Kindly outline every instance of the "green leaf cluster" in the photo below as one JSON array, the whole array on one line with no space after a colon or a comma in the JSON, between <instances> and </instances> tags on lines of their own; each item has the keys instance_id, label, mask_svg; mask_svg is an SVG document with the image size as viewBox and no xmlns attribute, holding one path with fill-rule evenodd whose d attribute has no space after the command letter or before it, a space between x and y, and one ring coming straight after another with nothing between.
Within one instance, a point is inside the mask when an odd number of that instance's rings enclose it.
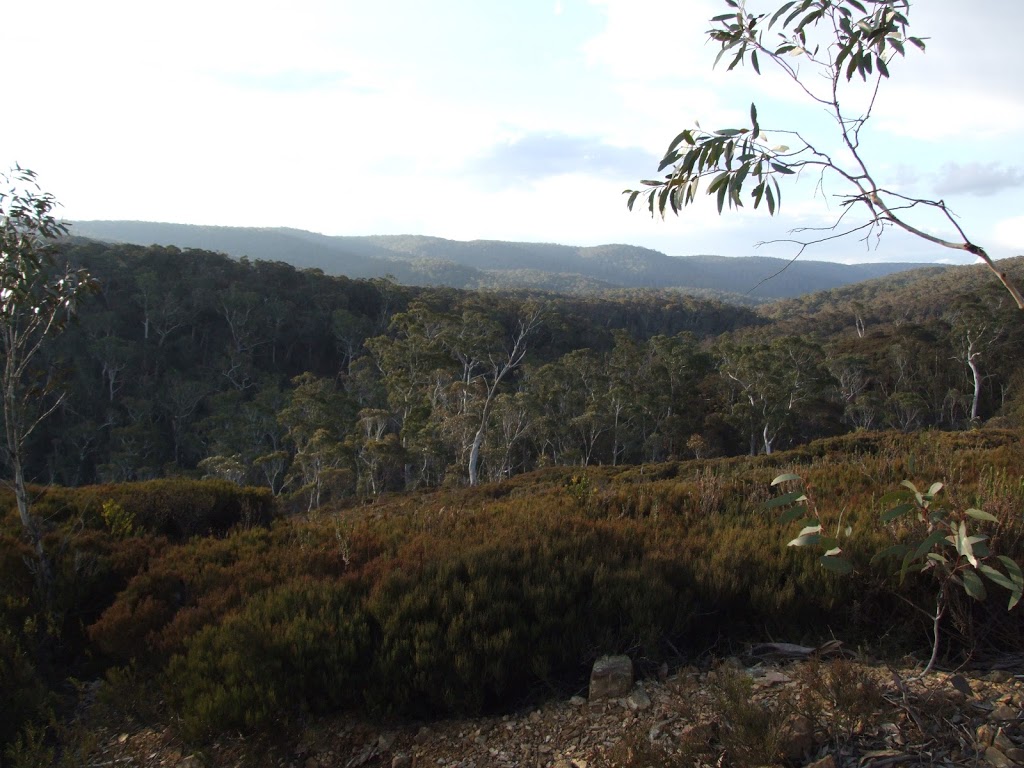
<instances>
[{"instance_id":1,"label":"green leaf cluster","mask_svg":"<svg viewBox=\"0 0 1024 768\"><path fill-rule=\"evenodd\" d=\"M944 484L936 481L926 490L919 490L910 480L903 480L901 489L884 495L880 501L886 508L881 514L880 521L890 529L897 540L894 544L878 550L871 559L872 564L891 559L899 560L899 584L903 584L909 573L929 574L936 590L933 623L933 652L925 671L932 668L938 654L940 622L950 602L950 585L959 586L971 598L982 602L988 595L982 577L1010 592L1007 610L1012 610L1024 594L1024 574L1016 561L1005 554L996 554L989 548L989 536L970 530L975 523L999 523L994 515L974 507L959 511L936 502ZM812 546L827 550L819 559L822 566L842 576L853 571L851 563L842 557L837 537L823 536L820 516L816 514L804 517L814 506L806 491L793 490L771 499L762 506L767 509L784 509L779 522L789 524L801 518L802 531L788 545L797 547ZM804 483L800 475L789 473L776 476L771 484Z\"/></svg>"},{"instance_id":2,"label":"green leaf cluster","mask_svg":"<svg viewBox=\"0 0 1024 768\"><path fill-rule=\"evenodd\" d=\"M893 525L909 517L917 524L909 528L912 537L877 553L872 560L895 559L900 561L899 576L901 582L911 573L932 573L941 586L950 583L958 585L971 597L977 600L986 600L987 593L981 576L1010 592L1008 611L1019 602L1024 591L1024 576L1019 565L1006 555L995 555L988 546L989 536L972 532L970 528L975 523L998 523L997 517L979 509L971 508L958 512L937 503L937 497L943 488L943 483L933 483L927 491L920 491L911 481L903 481L903 489L884 495L881 501L885 506L896 503L881 514L882 523ZM998 563L1004 571L996 569Z\"/></svg>"},{"instance_id":3,"label":"green leaf cluster","mask_svg":"<svg viewBox=\"0 0 1024 768\"><path fill-rule=\"evenodd\" d=\"M796 173L784 157L787 147L768 148L764 143L758 122L756 105L750 104L751 127L739 129L724 129L708 132L698 128L684 130L672 141L659 166L659 172L671 167L664 180L645 180L640 183L649 188L647 199L649 212L664 216L667 211L677 214L686 206L694 202L703 180L711 177L706 193L715 195L718 211L722 212L725 206L738 208L744 206L741 194L749 178L757 181L750 193L755 210L765 201L770 214L774 215L781 200L781 193L776 176ZM632 209L643 190L626 190L628 208Z\"/></svg>"}]
</instances>

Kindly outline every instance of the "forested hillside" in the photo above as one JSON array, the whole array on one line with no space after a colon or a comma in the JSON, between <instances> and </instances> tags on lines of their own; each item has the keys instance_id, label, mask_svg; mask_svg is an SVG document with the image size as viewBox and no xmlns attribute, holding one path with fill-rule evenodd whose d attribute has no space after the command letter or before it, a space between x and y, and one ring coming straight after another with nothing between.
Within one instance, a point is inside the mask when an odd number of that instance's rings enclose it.
<instances>
[{"instance_id":1,"label":"forested hillside","mask_svg":"<svg viewBox=\"0 0 1024 768\"><path fill-rule=\"evenodd\" d=\"M670 256L651 249L619 244L583 247L554 244L481 240L466 242L426 236L327 236L295 229L198 226L136 221L84 221L73 224L72 234L108 241L144 245L156 244L221 252L237 257L281 261L299 268L318 268L329 274L358 278L391 277L401 284L445 286L469 289L533 289L585 293L614 288L674 288L691 294L717 296L744 303L755 303L817 291L918 268L919 264L906 263L842 264L809 260L790 261L770 257ZM783 271L786 279L769 279Z\"/></svg>"},{"instance_id":2,"label":"forested hillside","mask_svg":"<svg viewBox=\"0 0 1024 768\"><path fill-rule=\"evenodd\" d=\"M586 298L398 286L387 280L353 280L273 262L236 260L202 251L82 243L67 246L67 257L95 275L100 290L81 307L77 320L46 350L48 375L66 394L57 411L32 437L29 478L62 485L148 479L175 475L212 476L261 486L310 506L329 498L509 476L547 465L617 464L765 452L856 429L962 428L997 416L1016 424L1021 383L1016 364L1024 339L996 290L972 267L937 274L913 273L753 310L664 292L621 292ZM954 301L954 288L970 289Z\"/></svg>"}]
</instances>

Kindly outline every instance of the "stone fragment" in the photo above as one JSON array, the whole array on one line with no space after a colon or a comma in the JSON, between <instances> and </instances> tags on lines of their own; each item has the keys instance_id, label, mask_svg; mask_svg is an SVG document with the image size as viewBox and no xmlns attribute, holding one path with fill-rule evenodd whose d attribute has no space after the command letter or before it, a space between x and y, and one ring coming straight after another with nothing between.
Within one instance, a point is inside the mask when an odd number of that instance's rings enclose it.
<instances>
[{"instance_id":1,"label":"stone fragment","mask_svg":"<svg viewBox=\"0 0 1024 768\"><path fill-rule=\"evenodd\" d=\"M638 711L644 711L648 709L652 706L652 702L646 691L642 685L638 683L629 694L626 700L627 705L631 710Z\"/></svg>"},{"instance_id":2,"label":"stone fragment","mask_svg":"<svg viewBox=\"0 0 1024 768\"><path fill-rule=\"evenodd\" d=\"M791 678L785 674L777 670L767 670L762 679L766 684L771 685L781 684L790 682Z\"/></svg>"},{"instance_id":3,"label":"stone fragment","mask_svg":"<svg viewBox=\"0 0 1024 768\"><path fill-rule=\"evenodd\" d=\"M1002 728L997 730L997 731L993 740L993 745L1005 753L1011 749L1013 749L1017 746L1007 737Z\"/></svg>"},{"instance_id":4,"label":"stone fragment","mask_svg":"<svg viewBox=\"0 0 1024 768\"><path fill-rule=\"evenodd\" d=\"M836 763L834 758L832 755L828 755L823 758L808 764L805 768L836 768Z\"/></svg>"},{"instance_id":5,"label":"stone fragment","mask_svg":"<svg viewBox=\"0 0 1024 768\"><path fill-rule=\"evenodd\" d=\"M994 721L1010 721L1018 719L1020 712L1017 708L1007 705L1000 705L992 710L989 716L989 720Z\"/></svg>"},{"instance_id":6,"label":"stone fragment","mask_svg":"<svg viewBox=\"0 0 1024 768\"><path fill-rule=\"evenodd\" d=\"M1013 675L1009 671L1003 670L993 670L985 675L984 678L987 682L1002 684L1008 682L1013 679Z\"/></svg>"},{"instance_id":7,"label":"stone fragment","mask_svg":"<svg viewBox=\"0 0 1024 768\"><path fill-rule=\"evenodd\" d=\"M986 762L995 768L1016 768L1017 764L1011 760L999 750L994 747L988 747L985 751L984 755Z\"/></svg>"},{"instance_id":8,"label":"stone fragment","mask_svg":"<svg viewBox=\"0 0 1024 768\"><path fill-rule=\"evenodd\" d=\"M391 763L391 768L411 768L412 764L412 760L410 756L404 753L400 753L393 756Z\"/></svg>"},{"instance_id":9,"label":"stone fragment","mask_svg":"<svg viewBox=\"0 0 1024 768\"><path fill-rule=\"evenodd\" d=\"M631 659L626 655L600 657L594 664L590 678L589 697L590 701L627 696L633 685L633 669Z\"/></svg>"},{"instance_id":10,"label":"stone fragment","mask_svg":"<svg viewBox=\"0 0 1024 768\"><path fill-rule=\"evenodd\" d=\"M992 746L998 730L995 726L986 723L979 726L976 730L975 739L978 746L982 748Z\"/></svg>"},{"instance_id":11,"label":"stone fragment","mask_svg":"<svg viewBox=\"0 0 1024 768\"><path fill-rule=\"evenodd\" d=\"M815 746L813 725L807 717L802 715L793 715L785 722L780 730L780 749L788 760L795 761L804 757Z\"/></svg>"}]
</instances>

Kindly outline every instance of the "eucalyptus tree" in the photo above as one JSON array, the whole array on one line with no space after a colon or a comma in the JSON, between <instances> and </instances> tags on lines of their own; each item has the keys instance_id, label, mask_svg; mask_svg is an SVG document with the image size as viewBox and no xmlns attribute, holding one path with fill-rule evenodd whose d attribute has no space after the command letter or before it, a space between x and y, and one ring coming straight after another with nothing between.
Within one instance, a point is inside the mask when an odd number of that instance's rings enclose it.
<instances>
[{"instance_id":1,"label":"eucalyptus tree","mask_svg":"<svg viewBox=\"0 0 1024 768\"><path fill-rule=\"evenodd\" d=\"M748 435L751 455L756 455L760 446L767 455L773 452L777 440L796 418L801 407L822 393L829 376L824 367L824 353L818 345L799 337L784 337L768 342L751 342L741 343L725 340L718 346L719 372L735 395L731 417L734 424Z\"/></svg>"},{"instance_id":2,"label":"eucalyptus tree","mask_svg":"<svg viewBox=\"0 0 1024 768\"><path fill-rule=\"evenodd\" d=\"M61 331L72 316L80 299L94 285L87 272L59 266L53 249L54 241L67 234L67 226L53 214L58 204L52 195L41 190L32 171L17 166L0 175L0 352L4 361L0 377L5 437L4 445L20 519L38 559L41 579L48 590L50 579L49 566L43 546L43 532L32 514L25 474L25 442L39 424L57 409L62 398L53 372L35 366L40 351L49 338Z\"/></svg>"},{"instance_id":3,"label":"eucalyptus tree","mask_svg":"<svg viewBox=\"0 0 1024 768\"><path fill-rule=\"evenodd\" d=\"M760 75L762 63L774 65L810 103L820 106L831 119L831 133L813 134L801 126L764 127L755 104L750 104L750 125L720 129L686 128L671 142L659 166L664 178L642 181L643 189L626 189L629 209L643 195L652 214L678 213L696 201L699 189L705 182L707 194L715 196L718 209L742 207L745 190L756 209L764 202L771 216L779 210L782 194L779 180L810 174L820 189L835 182L844 191L838 195L840 213L829 227L796 229L791 242L798 258L811 245L849 236L871 239L893 227L940 247L964 251L982 260L1009 292L1019 308L1024 309L1024 296L985 250L970 238L960 221L943 200L911 196L885 185L880 172L886 169L869 158L866 127L872 116L882 84L890 77L890 67L911 47L924 51L924 39L909 34L910 0L788 0L767 13L750 12L743 0L724 0L724 13L714 17L707 37L720 46L716 62L727 57L729 70L748 64Z\"/></svg>"},{"instance_id":4,"label":"eucalyptus tree","mask_svg":"<svg viewBox=\"0 0 1024 768\"><path fill-rule=\"evenodd\" d=\"M295 451L289 480L299 484L296 493L305 496L310 511L319 507L327 493L344 479L345 464L349 463L344 441L355 418L348 396L336 387L333 381L305 373L295 378L285 406L278 415L279 422L286 430L285 438L293 446Z\"/></svg>"},{"instance_id":5,"label":"eucalyptus tree","mask_svg":"<svg viewBox=\"0 0 1024 768\"><path fill-rule=\"evenodd\" d=\"M531 372L528 381L530 396L537 414L534 432L543 454L549 451L554 462L560 464L578 463L586 467L594 459L598 441L615 426L613 408L607 398L610 387L609 368L604 357L590 349L577 349Z\"/></svg>"},{"instance_id":6,"label":"eucalyptus tree","mask_svg":"<svg viewBox=\"0 0 1024 768\"><path fill-rule=\"evenodd\" d=\"M487 350L485 362L478 378L483 390L483 401L480 409L478 425L471 446L468 461L468 481L471 486L477 485L479 481L479 464L481 451L489 424L491 411L502 384L523 362L526 356L530 337L540 324L542 316L540 309L534 306L525 306L516 321L516 325L504 344L494 346Z\"/></svg>"},{"instance_id":7,"label":"eucalyptus tree","mask_svg":"<svg viewBox=\"0 0 1024 768\"><path fill-rule=\"evenodd\" d=\"M982 369L987 357L992 355L998 342L1003 338L1005 329L1004 324L997 312L998 302L977 305L965 303L950 310L947 317L950 328L950 339L953 347L954 359L961 363L968 369L971 382L970 422L975 424L979 421L981 395L985 376Z\"/></svg>"}]
</instances>

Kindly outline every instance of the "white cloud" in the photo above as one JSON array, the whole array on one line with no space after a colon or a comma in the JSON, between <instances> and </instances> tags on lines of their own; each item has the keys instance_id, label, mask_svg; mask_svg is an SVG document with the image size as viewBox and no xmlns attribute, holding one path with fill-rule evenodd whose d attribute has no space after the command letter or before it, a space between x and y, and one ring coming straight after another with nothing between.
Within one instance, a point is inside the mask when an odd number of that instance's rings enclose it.
<instances>
[{"instance_id":1,"label":"white cloud","mask_svg":"<svg viewBox=\"0 0 1024 768\"><path fill-rule=\"evenodd\" d=\"M1009 252L1004 255L1024 255L1024 215L1020 215L998 221L993 230L993 238L998 245Z\"/></svg>"}]
</instances>

